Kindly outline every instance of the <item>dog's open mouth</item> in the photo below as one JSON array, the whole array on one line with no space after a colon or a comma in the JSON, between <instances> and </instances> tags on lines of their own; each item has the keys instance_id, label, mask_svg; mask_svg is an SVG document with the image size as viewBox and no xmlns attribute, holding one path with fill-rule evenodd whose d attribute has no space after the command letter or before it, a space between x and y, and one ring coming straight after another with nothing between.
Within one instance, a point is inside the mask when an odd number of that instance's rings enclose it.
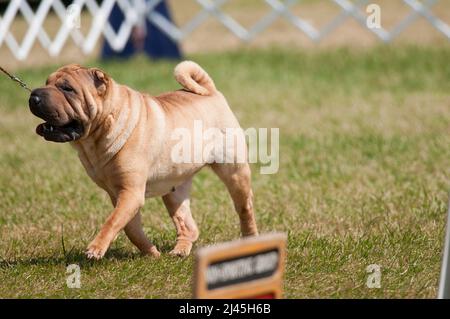
<instances>
[{"instance_id":1,"label":"dog's open mouth","mask_svg":"<svg viewBox=\"0 0 450 319\"><path fill-rule=\"evenodd\" d=\"M67 142L74 141L78 139L82 136L83 132L83 127L81 123L75 120L74 120L64 125L60 126L48 123L48 122L40 124L36 127L36 133L43 137L47 140L57 142Z\"/></svg>"}]
</instances>

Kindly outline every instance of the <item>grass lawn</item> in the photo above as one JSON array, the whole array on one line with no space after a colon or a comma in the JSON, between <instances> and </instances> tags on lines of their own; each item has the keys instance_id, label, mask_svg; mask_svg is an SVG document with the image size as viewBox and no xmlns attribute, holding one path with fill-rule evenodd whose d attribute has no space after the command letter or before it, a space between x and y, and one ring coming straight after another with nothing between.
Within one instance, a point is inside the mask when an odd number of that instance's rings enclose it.
<instances>
[{"instance_id":1,"label":"grass lawn","mask_svg":"<svg viewBox=\"0 0 450 319\"><path fill-rule=\"evenodd\" d=\"M288 259L284 285L285 297L292 298L402 298L406 297L435 298L438 283L450 172L450 47L428 48L397 46L351 51L342 49L314 52L307 52L272 49L190 56L205 68L227 98L243 127L280 127L280 171L273 175L260 175L258 165L252 165L256 215L261 232L283 231L288 233ZM161 200L149 199L142 211L145 230L163 252L159 260L140 256L122 233L102 261L88 261L83 255L84 250L109 213L111 207L106 194L89 179L71 146L46 142L33 132L39 122L27 108L27 93L2 76L0 80L0 297L62 297L66 298L117 297L174 298L191 296L192 258L183 259L167 256L175 241L175 231ZM224 186L212 172L204 170L194 180L192 211L202 233L196 247L237 238L239 234L238 220ZM152 63L142 58L123 63L89 63L103 68L119 82L155 95L179 87L172 77L174 62ZM24 70L17 74L34 87L42 85L47 75L58 66ZM66 264L77 263L81 268L81 289L66 288ZM381 289L366 288L366 267L371 264L381 265Z\"/></svg>"}]
</instances>

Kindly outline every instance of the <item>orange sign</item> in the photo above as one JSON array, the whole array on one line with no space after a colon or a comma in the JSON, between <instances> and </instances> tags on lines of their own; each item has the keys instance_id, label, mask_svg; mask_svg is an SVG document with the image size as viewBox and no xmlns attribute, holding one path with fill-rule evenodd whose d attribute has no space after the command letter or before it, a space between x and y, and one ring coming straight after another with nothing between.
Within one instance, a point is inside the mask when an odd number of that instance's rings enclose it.
<instances>
[{"instance_id":1,"label":"orange sign","mask_svg":"<svg viewBox=\"0 0 450 319\"><path fill-rule=\"evenodd\" d=\"M271 299L282 297L282 278L284 270L286 251L286 234L275 233L246 238L199 249L196 255L194 286L194 297L203 299L224 298Z\"/></svg>"}]
</instances>

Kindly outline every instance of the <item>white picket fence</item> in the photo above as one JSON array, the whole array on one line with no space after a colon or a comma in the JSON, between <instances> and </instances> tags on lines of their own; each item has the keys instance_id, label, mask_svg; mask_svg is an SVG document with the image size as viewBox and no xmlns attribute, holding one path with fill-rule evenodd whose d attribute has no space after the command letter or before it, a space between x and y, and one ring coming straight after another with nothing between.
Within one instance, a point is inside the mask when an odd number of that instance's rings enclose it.
<instances>
[{"instance_id":1,"label":"white picket fence","mask_svg":"<svg viewBox=\"0 0 450 319\"><path fill-rule=\"evenodd\" d=\"M114 50L120 50L124 48L134 25L142 23L142 19L148 19L174 40L180 41L188 37L191 32L200 26L207 18L212 17L221 23L231 32L243 41L249 42L259 35L279 18L285 19L312 40L318 42L348 19L354 19L365 28L367 16L365 12L368 0L351 1L347 0L329 0L340 8L341 12L322 28L318 29L304 19L297 16L292 12L291 7L300 0L261 0L269 6L270 12L249 28L245 28L220 8L230 0L195 0L201 7L200 11L185 25L179 27L154 10L155 6L163 0L103 0L99 6L94 0L74 0L69 11L60 0L42 0L34 12L27 0L11 0L4 14L0 18L0 48L5 44L19 61L27 58L36 41L39 41L51 56L58 56L69 38L86 54L91 53L100 39L104 37ZM402 32L419 17L425 18L435 29L443 34L450 40L450 26L435 16L429 9L440 0L401 0L411 8L411 13L389 31L382 28L367 28L368 32L372 32L384 42L390 42ZM73 19L69 19L68 12L73 14L75 8L86 8L88 13L94 18L87 35L83 35L79 29L74 28ZM55 37L51 39L42 26L52 8L62 23ZM21 13L28 24L28 28L22 42L18 43L11 30L15 17ZM116 2L125 14L125 20L116 33L108 22L108 16Z\"/></svg>"}]
</instances>

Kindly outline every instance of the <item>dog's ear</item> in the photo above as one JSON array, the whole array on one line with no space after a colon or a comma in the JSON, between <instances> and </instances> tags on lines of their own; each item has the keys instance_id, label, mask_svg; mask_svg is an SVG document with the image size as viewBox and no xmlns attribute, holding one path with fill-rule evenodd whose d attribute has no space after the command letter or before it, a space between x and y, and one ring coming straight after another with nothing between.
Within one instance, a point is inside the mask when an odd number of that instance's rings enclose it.
<instances>
[{"instance_id":1,"label":"dog's ear","mask_svg":"<svg viewBox=\"0 0 450 319\"><path fill-rule=\"evenodd\" d=\"M107 91L107 87L110 81L109 77L106 73L101 70L97 68L91 68L90 70L93 78L94 84L97 89L98 94L101 96L105 95L106 91Z\"/></svg>"}]
</instances>

